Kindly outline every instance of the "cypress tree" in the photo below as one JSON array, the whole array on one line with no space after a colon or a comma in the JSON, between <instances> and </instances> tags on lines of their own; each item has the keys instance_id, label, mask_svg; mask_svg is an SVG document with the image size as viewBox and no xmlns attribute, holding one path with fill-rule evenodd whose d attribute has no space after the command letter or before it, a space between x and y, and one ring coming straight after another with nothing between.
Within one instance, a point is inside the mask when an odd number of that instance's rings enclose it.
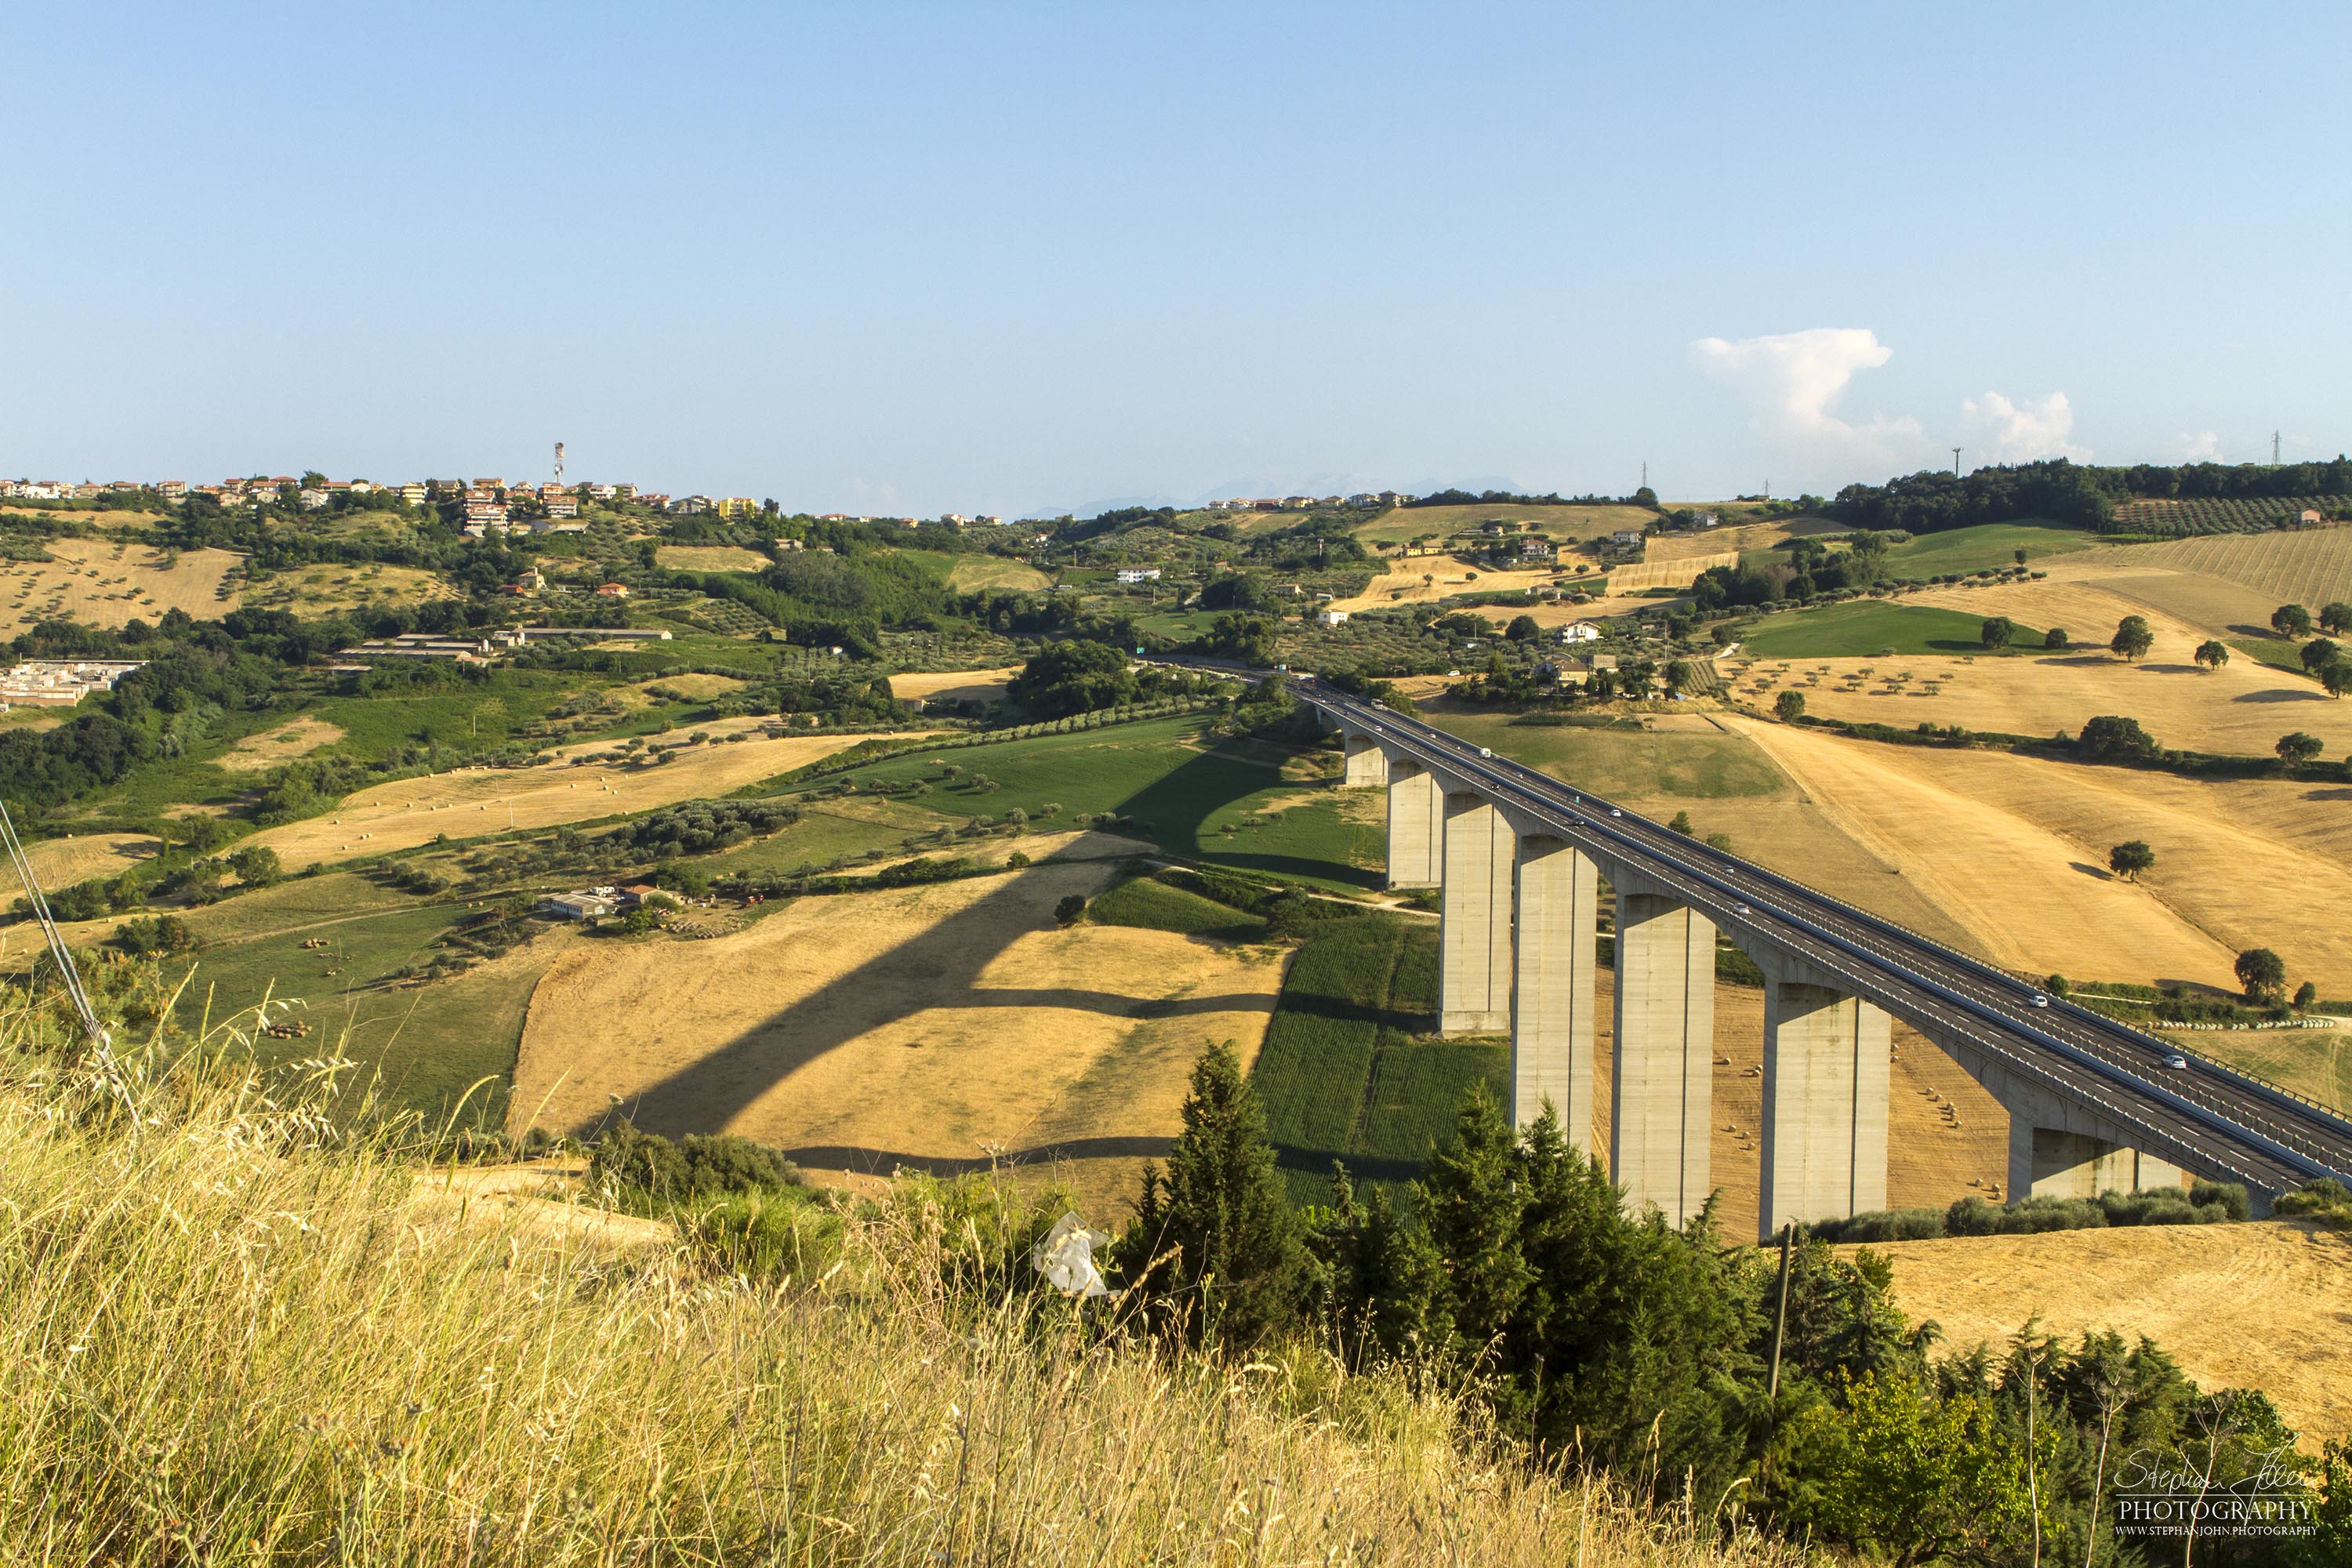
<instances>
[{"instance_id":1,"label":"cypress tree","mask_svg":"<svg viewBox=\"0 0 2352 1568\"><path fill-rule=\"evenodd\" d=\"M1518 1188L1519 1165L1514 1135L1492 1095L1482 1082L1474 1087L1458 1115L1454 1136L1445 1147L1433 1152L1417 1189L1423 1221L1445 1271L1444 1306L1452 1319L1457 1350L1473 1359L1484 1355L1506 1335L1533 1278L1522 1251L1519 1229L1525 1197Z\"/></svg>"},{"instance_id":2,"label":"cypress tree","mask_svg":"<svg viewBox=\"0 0 2352 1568\"><path fill-rule=\"evenodd\" d=\"M1122 1260L1149 1271L1142 1292L1180 1310L1190 1333L1246 1347L1297 1326L1303 1311L1307 1264L1302 1225L1278 1173L1261 1108L1230 1041L1212 1047L1196 1066L1182 1113L1183 1127L1163 1172L1149 1171Z\"/></svg>"}]
</instances>

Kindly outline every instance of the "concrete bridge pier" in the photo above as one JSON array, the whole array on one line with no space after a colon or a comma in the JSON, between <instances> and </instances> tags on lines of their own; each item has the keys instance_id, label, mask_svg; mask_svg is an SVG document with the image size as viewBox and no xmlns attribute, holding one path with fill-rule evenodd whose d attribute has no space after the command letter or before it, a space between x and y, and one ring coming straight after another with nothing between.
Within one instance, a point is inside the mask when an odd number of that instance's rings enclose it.
<instances>
[{"instance_id":1,"label":"concrete bridge pier","mask_svg":"<svg viewBox=\"0 0 2352 1568\"><path fill-rule=\"evenodd\" d=\"M2023 1106L2011 1105L2006 1200L2012 1201L2027 1196L2089 1198L2107 1191L2132 1192L2152 1188L2178 1188L2183 1182L2179 1166L2095 1131L2071 1126L2066 1110L2047 1097L2036 1096Z\"/></svg>"},{"instance_id":2,"label":"concrete bridge pier","mask_svg":"<svg viewBox=\"0 0 2352 1568\"><path fill-rule=\"evenodd\" d=\"M1512 1064L1510 1114L1515 1128L1532 1124L1547 1101L1555 1109L1569 1142L1583 1151L1592 1144L1595 1010L1597 998L1598 868L1589 857L1549 833L1522 831L1518 836L1514 920L1516 955L1511 1020Z\"/></svg>"},{"instance_id":3,"label":"concrete bridge pier","mask_svg":"<svg viewBox=\"0 0 2352 1568\"><path fill-rule=\"evenodd\" d=\"M1766 974L1759 1229L1761 1241L1772 1241L1784 1224L1844 1217L1885 1207L1892 1022L1883 1010L1831 984L1832 978L1799 961L1768 953L1760 964Z\"/></svg>"},{"instance_id":4,"label":"concrete bridge pier","mask_svg":"<svg viewBox=\"0 0 2352 1568\"><path fill-rule=\"evenodd\" d=\"M1510 1028L1514 946L1512 931L1515 835L1500 811L1483 795L1473 792L1448 792L1444 795L1443 862L1440 938L1439 1027L1444 1035L1500 1034Z\"/></svg>"},{"instance_id":5,"label":"concrete bridge pier","mask_svg":"<svg viewBox=\"0 0 2352 1568\"><path fill-rule=\"evenodd\" d=\"M1442 798L1435 778L1418 762L1402 755L1388 758L1387 888L1395 890L1435 886L1442 877L1444 826Z\"/></svg>"},{"instance_id":6,"label":"concrete bridge pier","mask_svg":"<svg viewBox=\"0 0 2352 1568\"><path fill-rule=\"evenodd\" d=\"M1677 1226L1696 1215L1709 1197L1715 925L1705 915L1666 893L1640 890L1638 881L1612 877L1617 889L1611 1172L1633 1208L1654 1203Z\"/></svg>"},{"instance_id":7,"label":"concrete bridge pier","mask_svg":"<svg viewBox=\"0 0 2352 1568\"><path fill-rule=\"evenodd\" d=\"M1390 778L1387 760L1375 738L1350 733L1343 737L1344 769L1342 782L1343 787L1367 787L1385 785Z\"/></svg>"}]
</instances>

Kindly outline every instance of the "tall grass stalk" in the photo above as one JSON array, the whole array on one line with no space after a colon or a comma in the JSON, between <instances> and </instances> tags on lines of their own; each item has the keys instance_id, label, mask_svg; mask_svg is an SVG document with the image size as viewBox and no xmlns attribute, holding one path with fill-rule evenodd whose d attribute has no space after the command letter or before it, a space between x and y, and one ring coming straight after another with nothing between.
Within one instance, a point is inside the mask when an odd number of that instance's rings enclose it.
<instances>
[{"instance_id":1,"label":"tall grass stalk","mask_svg":"<svg viewBox=\"0 0 2352 1568\"><path fill-rule=\"evenodd\" d=\"M1156 1350L1112 1335L1055 1299L977 1300L949 1260L960 1243L934 1205L903 1201L849 1221L839 1263L822 1279L754 1282L722 1275L665 1227L580 1225L559 1205L468 1201L459 1173L419 1163L436 1131L406 1124L355 1134L322 1104L341 1069L326 1058L270 1081L201 1052L75 1064L20 1047L26 1020L0 1017L0 1560L21 1563L571 1564L1781 1563L1789 1554L1707 1521L1647 1512L1605 1485L1533 1473L1489 1441L1465 1410L1397 1376L1350 1377L1309 1352L1245 1365Z\"/></svg>"}]
</instances>

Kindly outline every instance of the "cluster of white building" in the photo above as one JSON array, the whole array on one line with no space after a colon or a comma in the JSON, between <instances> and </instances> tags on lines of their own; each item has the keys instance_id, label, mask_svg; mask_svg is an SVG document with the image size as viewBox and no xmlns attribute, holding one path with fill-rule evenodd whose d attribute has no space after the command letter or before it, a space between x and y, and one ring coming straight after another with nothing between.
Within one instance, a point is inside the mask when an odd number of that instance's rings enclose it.
<instances>
[{"instance_id":1,"label":"cluster of white building","mask_svg":"<svg viewBox=\"0 0 2352 1568\"><path fill-rule=\"evenodd\" d=\"M91 690L110 690L121 678L141 668L143 661L96 660L35 660L19 663L0 673L0 712L14 707L63 707L76 705Z\"/></svg>"}]
</instances>

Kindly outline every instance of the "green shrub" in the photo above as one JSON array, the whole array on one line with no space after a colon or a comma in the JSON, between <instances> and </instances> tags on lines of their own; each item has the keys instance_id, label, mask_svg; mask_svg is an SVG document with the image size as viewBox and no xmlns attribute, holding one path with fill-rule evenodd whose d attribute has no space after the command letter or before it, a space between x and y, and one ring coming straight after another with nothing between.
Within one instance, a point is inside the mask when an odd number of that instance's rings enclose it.
<instances>
[{"instance_id":1,"label":"green shrub","mask_svg":"<svg viewBox=\"0 0 2352 1568\"><path fill-rule=\"evenodd\" d=\"M1123 882L1097 898L1087 910L1088 918L1093 923L1172 931L1228 941L1253 941L1266 933L1266 921L1232 907L1153 878L1137 878Z\"/></svg>"},{"instance_id":2,"label":"green shrub","mask_svg":"<svg viewBox=\"0 0 2352 1568\"><path fill-rule=\"evenodd\" d=\"M590 1184L615 1188L625 1198L637 1194L656 1204L673 1204L763 1191L778 1191L801 1185L800 1171L777 1151L735 1134L690 1135L676 1142L659 1134L645 1132L625 1119L604 1132L591 1147Z\"/></svg>"},{"instance_id":3,"label":"green shrub","mask_svg":"<svg viewBox=\"0 0 2352 1568\"><path fill-rule=\"evenodd\" d=\"M678 1216L680 1232L698 1251L730 1273L751 1278L785 1276L804 1282L824 1274L841 1256L843 1216L808 1192L786 1188L762 1187L727 1194Z\"/></svg>"}]
</instances>

